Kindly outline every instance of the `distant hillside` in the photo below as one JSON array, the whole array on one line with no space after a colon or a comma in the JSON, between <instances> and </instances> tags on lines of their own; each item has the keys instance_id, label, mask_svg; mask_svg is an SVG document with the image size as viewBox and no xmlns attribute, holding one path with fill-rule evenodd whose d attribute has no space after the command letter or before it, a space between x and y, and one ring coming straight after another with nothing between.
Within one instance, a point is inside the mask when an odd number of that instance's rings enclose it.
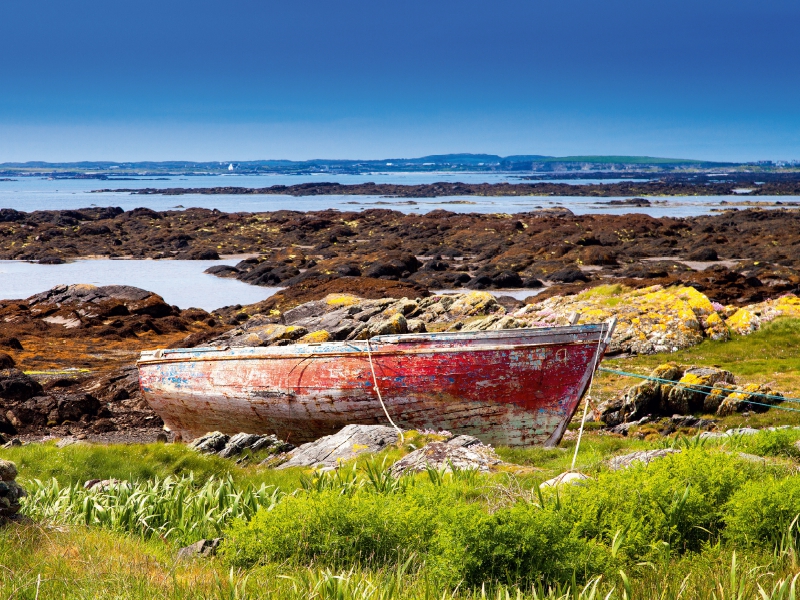
<instances>
[{"instance_id":1,"label":"distant hillside","mask_svg":"<svg viewBox=\"0 0 800 600\"><path fill-rule=\"evenodd\" d=\"M210 174L237 173L241 174L278 173L291 174L312 173L367 173L377 171L416 172L459 171L525 171L529 172L598 171L645 171L706 168L736 167L740 164L702 161L691 159L638 156L573 156L559 157L539 155L515 155L503 157L498 155L461 153L454 154L431 155L415 158L393 158L378 160L322 159L295 161L281 159L248 161L149 161L129 162L87 161L67 163L50 163L38 161L0 164L0 175L48 175L58 177L74 177L103 178L119 176L185 174Z\"/></svg>"}]
</instances>

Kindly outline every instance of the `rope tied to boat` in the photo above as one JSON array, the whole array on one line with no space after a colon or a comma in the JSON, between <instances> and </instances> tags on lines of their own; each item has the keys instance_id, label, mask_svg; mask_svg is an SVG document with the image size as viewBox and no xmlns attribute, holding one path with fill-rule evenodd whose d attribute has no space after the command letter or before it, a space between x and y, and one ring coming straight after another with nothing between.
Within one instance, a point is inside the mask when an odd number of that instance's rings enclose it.
<instances>
[{"instance_id":1,"label":"rope tied to boat","mask_svg":"<svg viewBox=\"0 0 800 600\"><path fill-rule=\"evenodd\" d=\"M389 422L397 432L400 438L401 443L404 443L404 436L402 431L395 423L392 419L383 400L378 384L373 362L371 348L371 341L367 338L367 352L373 380L373 388L377 395L382 408Z\"/></svg>"},{"instance_id":2,"label":"rope tied to boat","mask_svg":"<svg viewBox=\"0 0 800 600\"><path fill-rule=\"evenodd\" d=\"M591 402L591 397L594 379L597 369L600 352L600 348L606 336L600 335L595 353L588 391L585 400L584 409L574 453L570 469L570 471L574 471L579 450L585 423L588 412L589 403Z\"/></svg>"}]
</instances>

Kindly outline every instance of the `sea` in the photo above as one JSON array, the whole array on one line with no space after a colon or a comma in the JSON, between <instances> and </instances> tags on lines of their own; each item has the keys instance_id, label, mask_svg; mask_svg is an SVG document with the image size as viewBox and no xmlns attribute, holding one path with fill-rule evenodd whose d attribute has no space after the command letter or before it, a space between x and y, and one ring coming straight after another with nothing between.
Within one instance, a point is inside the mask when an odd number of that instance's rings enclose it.
<instances>
[{"instance_id":1,"label":"sea","mask_svg":"<svg viewBox=\"0 0 800 600\"><path fill-rule=\"evenodd\" d=\"M101 189L236 187L253 188L314 182L420 184L440 182L489 183L525 183L525 175L494 173L438 173L374 173L355 175L325 173L301 175L227 175L111 178L107 180L81 179L53 179L41 177L11 177L12 181L0 181L0 208L11 208L22 211L76 209L95 206L113 206L128 210L143 206L159 211L198 207L230 212L247 212L285 210L312 211L327 209L354 211L376 208L386 208L409 213L423 213L438 209L461 213L514 213L564 207L576 214L620 214L639 213L659 217L665 216L680 217L703 215L733 208L744 208L754 203L780 201L783 205L800 202L800 196L750 198L733 196L653 197L651 206L643 207L608 205L610 201L625 198L557 197L452 197L401 199L376 196L347 196L335 195L302 197L275 195L217 195L189 194L180 196L138 195L125 192L96 192ZM158 293L168 302L184 308L192 306L209 310L229 305L253 303L267 298L279 289L256 287L231 279L222 279L202 272L210 266L237 263L238 257L216 261L90 260L77 260L61 265L41 265L19 261L0 261L0 299L24 298L59 284L88 283L99 285L121 284L139 287ZM583 185L593 183L610 183L623 180L553 180L547 181ZM518 291L496 293L524 297L534 292Z\"/></svg>"}]
</instances>

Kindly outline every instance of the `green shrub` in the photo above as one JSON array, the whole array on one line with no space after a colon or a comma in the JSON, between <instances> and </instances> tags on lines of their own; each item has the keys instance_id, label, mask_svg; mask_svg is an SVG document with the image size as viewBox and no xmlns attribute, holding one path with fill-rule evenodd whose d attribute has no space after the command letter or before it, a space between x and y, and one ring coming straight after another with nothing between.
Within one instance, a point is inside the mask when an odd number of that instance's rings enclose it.
<instances>
[{"instance_id":1,"label":"green shrub","mask_svg":"<svg viewBox=\"0 0 800 600\"><path fill-rule=\"evenodd\" d=\"M760 456L770 456L796 459L800 458L800 450L794 445L800 438L800 431L792 429L781 429L773 431L762 431L757 434L742 436L733 441L732 447L740 451Z\"/></svg>"},{"instance_id":2,"label":"green shrub","mask_svg":"<svg viewBox=\"0 0 800 600\"><path fill-rule=\"evenodd\" d=\"M359 565L382 568L412 554L430 566L434 578L441 584L454 587L460 583L478 585L487 580L504 584L569 582L575 575L579 581L602 570L607 551L593 542L581 539L571 533L571 525L553 508L543 509L523 501L490 514L483 502L472 501L459 480L446 479L437 483L419 481L417 485L401 487L387 494L374 487L363 486L344 494L341 490L310 487L303 493L285 497L270 510L259 510L249 522L240 519L227 531L221 552L224 560L237 568L286 561L293 565L313 564L337 568Z\"/></svg>"},{"instance_id":3,"label":"green shrub","mask_svg":"<svg viewBox=\"0 0 800 600\"><path fill-rule=\"evenodd\" d=\"M632 560L648 559L667 550L671 552L698 551L706 540L717 538L723 525L725 503L754 473L755 467L730 454L701 448L691 448L655 461L648 465L639 464L620 471L600 474L596 482L565 492L565 510L574 521L577 533L586 538L599 538L609 545L615 536L625 536L620 550Z\"/></svg>"},{"instance_id":4,"label":"green shrub","mask_svg":"<svg viewBox=\"0 0 800 600\"><path fill-rule=\"evenodd\" d=\"M557 510L547 509L524 503L518 503L512 507L489 514L476 504L458 506L442 514L440 524L431 545L428 563L439 582L453 587L462 581L470 586L478 586L485 582L497 582L507 585L551 585L569 581L575 576L579 582L602 571L608 553L606 549L574 535L569 524Z\"/></svg>"},{"instance_id":5,"label":"green shrub","mask_svg":"<svg viewBox=\"0 0 800 600\"><path fill-rule=\"evenodd\" d=\"M333 489L287 497L270 510L259 510L250 522L238 520L227 534L222 553L226 560L236 566L248 566L269 561L316 562L329 565L373 564L378 565L395 562L401 555L424 552L433 533L436 521L437 491L430 487L427 497L411 493L386 495L361 491L347 496Z\"/></svg>"},{"instance_id":6,"label":"green shrub","mask_svg":"<svg viewBox=\"0 0 800 600\"><path fill-rule=\"evenodd\" d=\"M787 541L788 530L794 519L800 515L800 478L793 476L780 479L770 479L748 483L733 495L725 507L726 540L736 546L743 548L757 546L775 547ZM791 533L794 539L797 535L796 526Z\"/></svg>"}]
</instances>

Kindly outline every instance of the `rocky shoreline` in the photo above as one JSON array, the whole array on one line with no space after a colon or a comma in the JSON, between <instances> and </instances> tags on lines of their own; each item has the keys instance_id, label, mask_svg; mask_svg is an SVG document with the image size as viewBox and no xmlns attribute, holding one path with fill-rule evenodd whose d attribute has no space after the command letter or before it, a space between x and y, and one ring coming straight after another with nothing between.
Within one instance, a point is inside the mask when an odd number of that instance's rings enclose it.
<instances>
[{"instance_id":1,"label":"rocky shoreline","mask_svg":"<svg viewBox=\"0 0 800 600\"><path fill-rule=\"evenodd\" d=\"M410 185L381 183L345 184L329 182L306 183L287 186L283 185L255 188L228 186L197 188L129 188L96 190L96 193L128 193L138 195L167 195L171 196L191 194L214 195L279 195L302 196L333 195L359 195L382 196L394 198L425 198L455 196L571 196L575 197L656 196L727 196L741 193L741 187L753 188L752 196L800 195L800 179L794 178L756 182L755 178L738 178L734 181L719 181L693 178L681 179L673 177L643 182L627 182L577 185L547 182L533 183L480 183L440 182L429 184Z\"/></svg>"},{"instance_id":2,"label":"rocky shoreline","mask_svg":"<svg viewBox=\"0 0 800 600\"><path fill-rule=\"evenodd\" d=\"M222 255L252 255L233 267L221 266L210 271L216 276L236 278L254 285L287 287L312 286L342 278L360 278L352 291L359 292L377 279L423 289L538 289L548 283L547 295L564 295L603 283L618 283L631 287L689 285L719 302L745 304L800 290L800 211L754 209L690 218L656 218L641 214L576 216L564 209L513 214L463 214L438 210L417 216L390 210L240 213L201 209L159 212L142 208L126 212L116 208L90 208L77 211L38 211L30 213L0 209L0 259L35 260L52 263L82 257L177 259L214 259Z\"/></svg>"}]
</instances>

